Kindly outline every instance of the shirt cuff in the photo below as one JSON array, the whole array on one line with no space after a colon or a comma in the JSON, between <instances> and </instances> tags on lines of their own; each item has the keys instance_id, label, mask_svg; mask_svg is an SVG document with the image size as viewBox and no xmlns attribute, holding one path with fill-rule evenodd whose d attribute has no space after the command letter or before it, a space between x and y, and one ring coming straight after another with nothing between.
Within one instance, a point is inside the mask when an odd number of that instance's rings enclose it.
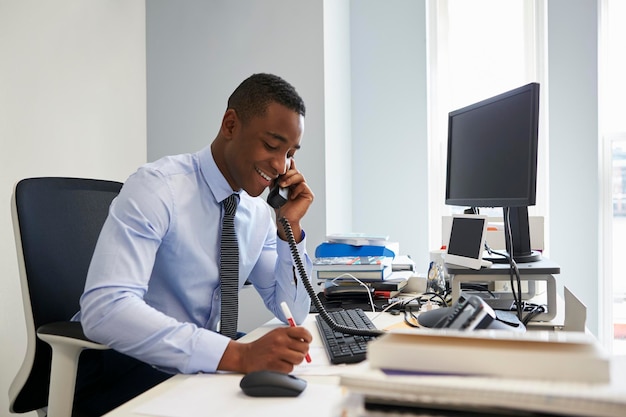
<instances>
[{"instance_id":1,"label":"shirt cuff","mask_svg":"<svg viewBox=\"0 0 626 417\"><path fill-rule=\"evenodd\" d=\"M198 332L198 338L194 346L193 353L190 358L187 368L183 372L190 374L202 372L209 373L215 373L225 351L231 339L215 332L203 328L204 331Z\"/></svg>"},{"instance_id":2,"label":"shirt cuff","mask_svg":"<svg viewBox=\"0 0 626 417\"><path fill-rule=\"evenodd\" d=\"M290 264L294 264L292 256L291 249L288 242L283 240L277 236L277 251L278 259L283 262ZM297 249L301 259L304 261L306 253L306 235L303 229L301 232L301 241L295 245Z\"/></svg>"}]
</instances>

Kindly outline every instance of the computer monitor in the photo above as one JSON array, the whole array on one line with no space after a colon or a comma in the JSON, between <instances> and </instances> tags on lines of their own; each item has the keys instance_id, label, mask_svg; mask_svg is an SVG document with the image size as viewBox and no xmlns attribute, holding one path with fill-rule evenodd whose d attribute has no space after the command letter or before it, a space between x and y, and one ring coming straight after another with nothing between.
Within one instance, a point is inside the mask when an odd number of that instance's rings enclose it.
<instances>
[{"instance_id":1,"label":"computer monitor","mask_svg":"<svg viewBox=\"0 0 626 417\"><path fill-rule=\"evenodd\" d=\"M537 156L539 109L539 83L530 83L525 85L459 109L449 113L446 188L445 204L457 206L468 206L474 209L490 207L503 207L506 249L516 262L530 262L540 260L541 254L531 250L527 207L536 204Z\"/></svg>"}]
</instances>

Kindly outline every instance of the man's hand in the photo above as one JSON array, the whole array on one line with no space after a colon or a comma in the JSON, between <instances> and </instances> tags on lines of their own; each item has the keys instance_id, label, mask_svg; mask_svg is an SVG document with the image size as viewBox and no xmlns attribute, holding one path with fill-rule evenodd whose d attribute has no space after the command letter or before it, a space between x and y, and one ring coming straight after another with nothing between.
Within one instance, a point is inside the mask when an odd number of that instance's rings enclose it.
<instances>
[{"instance_id":1,"label":"man's hand","mask_svg":"<svg viewBox=\"0 0 626 417\"><path fill-rule=\"evenodd\" d=\"M277 219L281 217L285 217L291 226L296 242L300 242L302 233L300 222L308 210L314 199L314 195L301 172L297 170L295 160L292 160L290 167L284 175L280 177L279 186L289 188L289 195L288 200L280 209L276 210ZM279 225L278 232L281 239L286 241L287 239L283 229Z\"/></svg>"},{"instance_id":2,"label":"man's hand","mask_svg":"<svg viewBox=\"0 0 626 417\"><path fill-rule=\"evenodd\" d=\"M302 327L282 327L273 330L253 342L247 343L232 341L228 345L218 366L218 370L246 373L259 370L271 370L286 373L292 372L294 367L302 362L308 352L312 337L309 331Z\"/></svg>"}]
</instances>

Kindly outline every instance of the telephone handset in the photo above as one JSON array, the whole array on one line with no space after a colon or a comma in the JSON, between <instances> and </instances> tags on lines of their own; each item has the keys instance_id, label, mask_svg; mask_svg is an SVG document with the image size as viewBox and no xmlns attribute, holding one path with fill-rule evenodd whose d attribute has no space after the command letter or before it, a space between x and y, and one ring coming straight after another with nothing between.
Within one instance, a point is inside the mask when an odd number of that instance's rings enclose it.
<instances>
[{"instance_id":1,"label":"telephone handset","mask_svg":"<svg viewBox=\"0 0 626 417\"><path fill-rule=\"evenodd\" d=\"M289 189L285 188L279 187L278 183L281 177L278 177L269 192L267 199L268 204L275 209L278 209L288 201L288 193Z\"/></svg>"},{"instance_id":2,"label":"telephone handset","mask_svg":"<svg viewBox=\"0 0 626 417\"><path fill-rule=\"evenodd\" d=\"M283 188L278 185L278 184L282 177L282 174L275 179L274 183L269 192L267 199L268 204L273 208L278 209L285 204L288 200L289 190L287 187ZM287 161L286 170L289 170L291 167L291 157Z\"/></svg>"}]
</instances>

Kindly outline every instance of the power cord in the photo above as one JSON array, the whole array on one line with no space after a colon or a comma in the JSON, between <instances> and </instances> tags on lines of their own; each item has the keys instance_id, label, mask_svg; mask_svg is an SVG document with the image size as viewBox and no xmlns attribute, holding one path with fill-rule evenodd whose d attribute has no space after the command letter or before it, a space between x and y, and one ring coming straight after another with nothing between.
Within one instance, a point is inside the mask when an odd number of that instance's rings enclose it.
<instances>
[{"instance_id":1,"label":"power cord","mask_svg":"<svg viewBox=\"0 0 626 417\"><path fill-rule=\"evenodd\" d=\"M409 327L421 327L418 322L416 313L420 312L424 306L434 305L438 307L446 307L450 305L449 294L443 295L433 292L426 292L414 297L402 299L398 299L385 306L379 315L388 312L395 314L403 313L404 321Z\"/></svg>"},{"instance_id":2,"label":"power cord","mask_svg":"<svg viewBox=\"0 0 626 417\"><path fill-rule=\"evenodd\" d=\"M490 255L497 255L505 258L509 264L509 274L511 287L511 291L514 301L514 305L516 308L516 312L519 320L523 322L522 305L522 299L521 280L520 273L512 253L506 253L494 251L485 243L485 248ZM511 234L510 217L510 207L504 207L504 223L508 230L508 248L510 248L510 252L513 252L513 247Z\"/></svg>"},{"instance_id":3,"label":"power cord","mask_svg":"<svg viewBox=\"0 0 626 417\"><path fill-rule=\"evenodd\" d=\"M522 300L521 279L520 273L516 263L513 258L512 253L508 254L494 251L485 243L485 247L490 255L496 255L505 257L509 263L510 267L510 276L511 290L514 301L513 307L514 305L518 319L526 326L534 318L547 311L547 307L544 305L540 305L526 302ZM509 237L508 246L511 252L513 251L509 214L509 210L508 206L505 210L505 224L509 232ZM515 284L517 285L517 293L515 290ZM513 275L515 275L515 283L514 281ZM523 312L528 312L524 316Z\"/></svg>"},{"instance_id":4,"label":"power cord","mask_svg":"<svg viewBox=\"0 0 626 417\"><path fill-rule=\"evenodd\" d=\"M527 313L521 322L526 326L532 319L541 314L547 312L547 306L524 302L523 305L523 310L528 312Z\"/></svg>"},{"instance_id":5,"label":"power cord","mask_svg":"<svg viewBox=\"0 0 626 417\"><path fill-rule=\"evenodd\" d=\"M507 258L510 265L510 271L509 269L511 288L512 292L517 308L518 320L523 321L522 312L522 300L521 279L518 267L514 259L514 251L510 221L510 207L504 208L505 226L507 227L509 239L508 240L509 253ZM514 286L514 279L513 274L515 274L517 286L517 294L515 293Z\"/></svg>"}]
</instances>

